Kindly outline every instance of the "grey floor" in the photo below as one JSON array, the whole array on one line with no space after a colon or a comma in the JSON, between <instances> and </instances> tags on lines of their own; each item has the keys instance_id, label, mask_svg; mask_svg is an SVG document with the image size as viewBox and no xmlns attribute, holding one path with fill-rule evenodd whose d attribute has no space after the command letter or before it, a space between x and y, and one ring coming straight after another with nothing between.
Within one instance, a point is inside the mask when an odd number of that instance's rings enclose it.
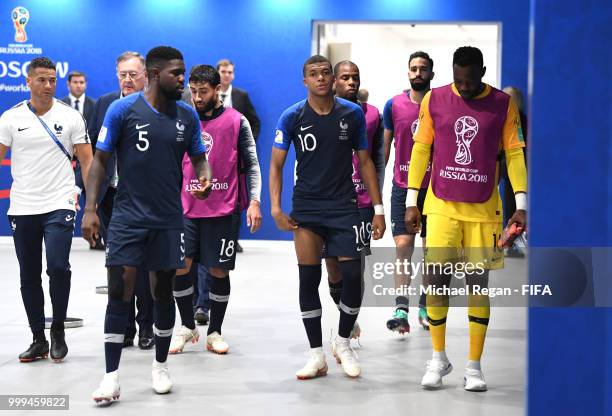
<instances>
[{"instance_id":1,"label":"grey floor","mask_svg":"<svg viewBox=\"0 0 612 416\"><path fill-rule=\"evenodd\" d=\"M17 263L11 241L3 237L0 241L0 324L2 328L2 347L0 351L0 394L68 394L70 398L70 413L79 415L118 412L125 415L190 414L233 415L243 411L251 415L300 414L405 415L524 415L526 362L526 310L522 308L501 308L493 310L482 366L490 389L485 393L471 393L463 391L462 380L468 345L466 309L452 308L448 318L447 352L456 369L444 379L445 387L442 391L423 391L419 383L431 351L430 334L417 327L415 309L411 313L412 333L406 337L391 333L384 326L391 312L390 308L363 308L359 318L362 329L361 347L356 347L362 363L362 377L355 380L346 378L332 359L329 350L330 331L337 326L338 313L327 293L326 285L320 285L324 311L324 345L331 370L326 378L297 382L293 373L305 363L308 346L299 314L297 299L297 270L291 243L244 241L245 253L238 256L238 268L232 275L232 292L223 330L231 349L227 356L218 356L205 351L203 342L188 346L183 354L168 358L175 387L170 395L156 396L150 388L150 368L154 353L133 348L124 351L120 368L121 400L108 408L97 409L89 397L104 373L103 340L103 325L106 296L95 294L94 286L105 283L104 253L89 251L83 241L75 239L71 260L73 273L69 315L84 318L83 328L66 330L70 351L65 363L55 364L47 360L29 364L18 363L17 356L30 343L30 334L20 296ZM506 271L497 273L507 276L524 276L525 260L506 260ZM384 244L392 243L387 236Z\"/></svg>"}]
</instances>

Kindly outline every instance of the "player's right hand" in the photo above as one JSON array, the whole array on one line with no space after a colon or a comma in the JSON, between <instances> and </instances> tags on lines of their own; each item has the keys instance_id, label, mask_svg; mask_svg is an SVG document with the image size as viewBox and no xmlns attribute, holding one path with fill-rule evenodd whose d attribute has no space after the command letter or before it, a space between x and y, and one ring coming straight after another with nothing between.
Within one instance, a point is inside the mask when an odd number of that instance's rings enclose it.
<instances>
[{"instance_id":1,"label":"player's right hand","mask_svg":"<svg viewBox=\"0 0 612 416\"><path fill-rule=\"evenodd\" d=\"M91 211L85 210L85 212L82 221L81 229L83 237L93 248L96 244L96 242L99 238L100 222L98 217L95 211Z\"/></svg>"},{"instance_id":2,"label":"player's right hand","mask_svg":"<svg viewBox=\"0 0 612 416\"><path fill-rule=\"evenodd\" d=\"M206 199L209 195L212 189L212 185L208 178L204 177L200 177L199 179L201 187L197 190L190 191L191 194L196 198L201 200Z\"/></svg>"},{"instance_id":3,"label":"player's right hand","mask_svg":"<svg viewBox=\"0 0 612 416\"><path fill-rule=\"evenodd\" d=\"M272 215L278 229L282 231L293 231L298 228L297 222L288 216L280 210L276 211L272 210Z\"/></svg>"},{"instance_id":4,"label":"player's right hand","mask_svg":"<svg viewBox=\"0 0 612 416\"><path fill-rule=\"evenodd\" d=\"M407 207L406 209L404 221L406 230L408 234L416 234L420 232L421 218L421 214L418 208L413 206L414 207Z\"/></svg>"}]
</instances>

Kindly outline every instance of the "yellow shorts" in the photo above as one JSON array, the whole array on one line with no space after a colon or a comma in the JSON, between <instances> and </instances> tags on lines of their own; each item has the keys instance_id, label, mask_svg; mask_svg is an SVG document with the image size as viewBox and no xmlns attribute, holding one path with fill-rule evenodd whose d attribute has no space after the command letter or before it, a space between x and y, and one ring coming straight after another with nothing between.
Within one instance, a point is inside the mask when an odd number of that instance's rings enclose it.
<instances>
[{"instance_id":1,"label":"yellow shorts","mask_svg":"<svg viewBox=\"0 0 612 416\"><path fill-rule=\"evenodd\" d=\"M486 269L499 269L504 267L503 251L497 248L497 243L502 232L502 222L475 222L463 221L437 214L428 214L427 219L427 247L426 262L468 262Z\"/></svg>"}]
</instances>

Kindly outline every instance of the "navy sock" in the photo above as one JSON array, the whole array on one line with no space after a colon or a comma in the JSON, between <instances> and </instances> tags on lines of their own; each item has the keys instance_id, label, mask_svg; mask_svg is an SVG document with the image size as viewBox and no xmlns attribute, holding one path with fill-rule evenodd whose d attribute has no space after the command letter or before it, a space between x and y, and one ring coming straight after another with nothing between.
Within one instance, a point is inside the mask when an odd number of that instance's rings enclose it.
<instances>
[{"instance_id":1,"label":"navy sock","mask_svg":"<svg viewBox=\"0 0 612 416\"><path fill-rule=\"evenodd\" d=\"M195 328L195 324L193 312L193 296L194 290L193 283L191 279L191 274L184 275L176 275L175 278L173 293L180 315L182 324L188 328L193 330Z\"/></svg>"},{"instance_id":2,"label":"navy sock","mask_svg":"<svg viewBox=\"0 0 612 416\"><path fill-rule=\"evenodd\" d=\"M166 301L154 301L154 328L156 361L161 363L167 360L168 353L175 321L175 305L171 296L170 299L166 299Z\"/></svg>"},{"instance_id":3,"label":"navy sock","mask_svg":"<svg viewBox=\"0 0 612 416\"><path fill-rule=\"evenodd\" d=\"M342 272L343 287L339 306L340 310L340 314L338 334L344 338L348 338L353 328L361 306L362 294L362 283L361 260L357 259L339 262L339 266Z\"/></svg>"},{"instance_id":4,"label":"navy sock","mask_svg":"<svg viewBox=\"0 0 612 416\"><path fill-rule=\"evenodd\" d=\"M403 296L397 296L396 299L396 309L401 309L405 311L407 314L409 311L409 300L407 297Z\"/></svg>"},{"instance_id":5,"label":"navy sock","mask_svg":"<svg viewBox=\"0 0 612 416\"><path fill-rule=\"evenodd\" d=\"M231 288L229 275L224 278L217 278L213 276L211 280L211 284L209 293L210 305L210 319L208 331L207 330L208 335L214 332L221 334L221 329L229 299Z\"/></svg>"},{"instance_id":6,"label":"navy sock","mask_svg":"<svg viewBox=\"0 0 612 416\"><path fill-rule=\"evenodd\" d=\"M299 277L300 281L299 288L299 293L300 309L302 313L302 318L303 322L311 348L317 348L322 346L322 336L321 321L322 309L318 289L321 278L321 264L317 265L298 265L299 269Z\"/></svg>"},{"instance_id":7,"label":"navy sock","mask_svg":"<svg viewBox=\"0 0 612 416\"><path fill-rule=\"evenodd\" d=\"M332 298L337 307L339 307L343 284L341 279L340 281L336 283L328 282L329 284L329 289L330 295Z\"/></svg>"},{"instance_id":8,"label":"navy sock","mask_svg":"<svg viewBox=\"0 0 612 416\"><path fill-rule=\"evenodd\" d=\"M123 344L125 331L128 321L130 302L125 302L118 300L113 300L109 299L107 305L104 325L105 341L105 350L106 372L108 373L118 370Z\"/></svg>"}]
</instances>

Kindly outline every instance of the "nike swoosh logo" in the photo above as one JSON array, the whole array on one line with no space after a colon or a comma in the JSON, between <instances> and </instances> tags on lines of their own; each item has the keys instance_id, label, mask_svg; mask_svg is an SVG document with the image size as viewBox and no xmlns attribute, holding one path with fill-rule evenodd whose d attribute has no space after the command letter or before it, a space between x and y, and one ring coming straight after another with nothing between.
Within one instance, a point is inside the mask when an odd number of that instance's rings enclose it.
<instances>
[{"instance_id":1,"label":"nike swoosh logo","mask_svg":"<svg viewBox=\"0 0 612 416\"><path fill-rule=\"evenodd\" d=\"M181 255L180 258L181 261L185 260L185 255Z\"/></svg>"},{"instance_id":2,"label":"nike swoosh logo","mask_svg":"<svg viewBox=\"0 0 612 416\"><path fill-rule=\"evenodd\" d=\"M142 125L136 124L135 128L137 129L141 129L146 127L150 125L150 124L151 123Z\"/></svg>"},{"instance_id":3,"label":"nike swoosh logo","mask_svg":"<svg viewBox=\"0 0 612 416\"><path fill-rule=\"evenodd\" d=\"M70 221L75 217L67 216L66 216L65 219L66 221Z\"/></svg>"},{"instance_id":4,"label":"nike swoosh logo","mask_svg":"<svg viewBox=\"0 0 612 416\"><path fill-rule=\"evenodd\" d=\"M20 132L28 129L31 127L27 127L23 128L18 128L18 132Z\"/></svg>"},{"instance_id":5,"label":"nike swoosh logo","mask_svg":"<svg viewBox=\"0 0 612 416\"><path fill-rule=\"evenodd\" d=\"M231 260L232 259L228 259L222 260L224 259L219 259L220 264L221 263L226 262Z\"/></svg>"},{"instance_id":6,"label":"nike swoosh logo","mask_svg":"<svg viewBox=\"0 0 612 416\"><path fill-rule=\"evenodd\" d=\"M309 129L313 127L313 125L311 125L306 127L300 126L300 131L304 131Z\"/></svg>"}]
</instances>

